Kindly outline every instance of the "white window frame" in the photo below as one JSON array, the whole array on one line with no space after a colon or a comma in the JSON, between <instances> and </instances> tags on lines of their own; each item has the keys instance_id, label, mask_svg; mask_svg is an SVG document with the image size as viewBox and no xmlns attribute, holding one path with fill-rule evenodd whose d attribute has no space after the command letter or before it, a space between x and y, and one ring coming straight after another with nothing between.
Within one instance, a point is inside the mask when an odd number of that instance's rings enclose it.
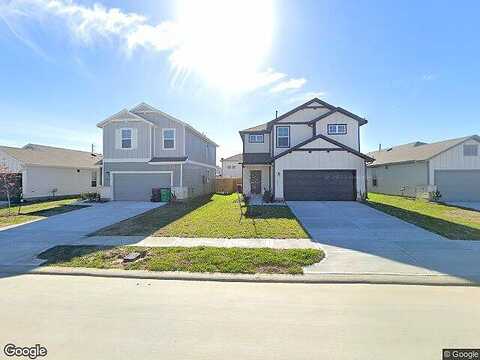
<instances>
[{"instance_id":1,"label":"white window frame","mask_svg":"<svg viewBox=\"0 0 480 360\"><path fill-rule=\"evenodd\" d=\"M327 134L330 135L346 135L348 131L347 124L340 124L334 123L336 124L327 124ZM345 130L340 130L340 129L344 129Z\"/></svg>"},{"instance_id":2,"label":"white window frame","mask_svg":"<svg viewBox=\"0 0 480 360\"><path fill-rule=\"evenodd\" d=\"M279 148L289 148L290 146L290 126L277 126L276 131L276 147ZM279 146L279 138L287 138L288 140L288 145L286 146ZM286 135L279 135L279 132L280 128L284 128L288 129L288 134Z\"/></svg>"},{"instance_id":3,"label":"white window frame","mask_svg":"<svg viewBox=\"0 0 480 360\"><path fill-rule=\"evenodd\" d=\"M174 128L165 128L163 129L162 130L162 149L165 150L176 150L176 129ZM165 132L167 131L173 131L173 143L173 148L165 148L165 140L172 140L172 139L165 139Z\"/></svg>"},{"instance_id":4,"label":"white window frame","mask_svg":"<svg viewBox=\"0 0 480 360\"><path fill-rule=\"evenodd\" d=\"M98 175L97 170L92 170L91 173L91 187L98 187ZM92 184L95 182L95 185Z\"/></svg>"},{"instance_id":5,"label":"white window frame","mask_svg":"<svg viewBox=\"0 0 480 360\"><path fill-rule=\"evenodd\" d=\"M121 128L120 131L120 149L125 150L132 150L133 148L133 139L134 133L133 128ZM130 131L130 138L124 138L123 135L123 131L126 130ZM130 141L130 147L124 147L123 145L123 141L129 139Z\"/></svg>"},{"instance_id":6,"label":"white window frame","mask_svg":"<svg viewBox=\"0 0 480 360\"><path fill-rule=\"evenodd\" d=\"M249 143L264 143L264 134L249 134Z\"/></svg>"},{"instance_id":7,"label":"white window frame","mask_svg":"<svg viewBox=\"0 0 480 360\"><path fill-rule=\"evenodd\" d=\"M463 155L466 157L475 157L479 155L479 145L477 144L464 144L463 147ZM467 147L474 148L476 149L475 153L469 154L466 153L466 151Z\"/></svg>"}]
</instances>

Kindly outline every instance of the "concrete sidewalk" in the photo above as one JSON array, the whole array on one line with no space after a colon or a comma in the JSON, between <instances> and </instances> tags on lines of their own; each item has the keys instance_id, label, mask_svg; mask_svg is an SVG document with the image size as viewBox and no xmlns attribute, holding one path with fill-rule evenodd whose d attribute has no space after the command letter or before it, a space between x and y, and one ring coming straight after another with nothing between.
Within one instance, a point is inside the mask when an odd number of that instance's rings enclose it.
<instances>
[{"instance_id":1,"label":"concrete sidewalk","mask_svg":"<svg viewBox=\"0 0 480 360\"><path fill-rule=\"evenodd\" d=\"M314 242L310 239L271 239L249 238L237 238L233 239L225 238L191 238L169 237L161 237L123 236L96 236L81 238L71 243L73 245L95 245L118 246L124 245L131 246L154 247L194 247L199 246L220 247L263 248L286 249L320 248L320 244Z\"/></svg>"}]
</instances>

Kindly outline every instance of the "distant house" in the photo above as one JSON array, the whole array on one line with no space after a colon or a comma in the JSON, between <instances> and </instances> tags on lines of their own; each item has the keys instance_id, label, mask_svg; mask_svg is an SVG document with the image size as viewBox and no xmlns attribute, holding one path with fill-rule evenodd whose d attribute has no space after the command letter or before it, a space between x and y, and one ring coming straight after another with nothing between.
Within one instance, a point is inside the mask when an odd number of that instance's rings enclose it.
<instances>
[{"instance_id":1,"label":"distant house","mask_svg":"<svg viewBox=\"0 0 480 360\"><path fill-rule=\"evenodd\" d=\"M21 148L0 146L0 164L5 166L11 171L22 175L22 192L24 199L33 199L49 197L53 195L58 196L76 195L85 192L96 192L102 181L97 162L102 159L100 155L89 152L33 144L29 144Z\"/></svg>"},{"instance_id":2,"label":"distant house","mask_svg":"<svg viewBox=\"0 0 480 360\"><path fill-rule=\"evenodd\" d=\"M480 201L480 154L479 150L480 136L475 135L433 143L415 142L396 146L367 154L376 160L368 165L368 191L396 195L415 196L420 193L431 192L438 190L442 196L441 201Z\"/></svg>"},{"instance_id":3,"label":"distant house","mask_svg":"<svg viewBox=\"0 0 480 360\"><path fill-rule=\"evenodd\" d=\"M227 178L241 178L242 174L242 167L243 157L241 153L240 153L227 158L223 158L221 159L222 167L222 177Z\"/></svg>"}]
</instances>

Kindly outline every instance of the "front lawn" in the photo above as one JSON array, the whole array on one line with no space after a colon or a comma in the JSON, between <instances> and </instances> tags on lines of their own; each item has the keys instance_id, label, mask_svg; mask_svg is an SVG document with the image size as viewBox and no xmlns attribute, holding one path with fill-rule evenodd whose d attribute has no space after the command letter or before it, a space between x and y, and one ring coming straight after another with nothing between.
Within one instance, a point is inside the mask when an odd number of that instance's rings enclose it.
<instances>
[{"instance_id":1,"label":"front lawn","mask_svg":"<svg viewBox=\"0 0 480 360\"><path fill-rule=\"evenodd\" d=\"M111 236L115 235L126 236L133 235L167 237L183 237L232 238L308 238L308 235L287 206L251 206L248 214L244 215L246 208L242 202L243 216L241 216L237 195L215 195L194 199L184 203L175 203L166 205L100 230L92 235Z\"/></svg>"},{"instance_id":2,"label":"front lawn","mask_svg":"<svg viewBox=\"0 0 480 360\"><path fill-rule=\"evenodd\" d=\"M369 198L366 203L372 207L433 232L443 236L449 239L466 240L480 240L480 212L471 210L464 209L449 205L426 201L427 200L407 198L405 197L369 193Z\"/></svg>"},{"instance_id":3,"label":"front lawn","mask_svg":"<svg viewBox=\"0 0 480 360\"><path fill-rule=\"evenodd\" d=\"M319 262L323 259L324 253L317 249L280 249L258 248L236 248L194 247L190 248L178 247L159 248L149 247L117 247L95 246L57 246L42 253L37 257L47 260L46 265L53 266L110 269L165 271L211 272L234 273L268 273L303 274L303 267ZM132 252L137 252L141 254L140 259L132 262L122 262L124 256Z\"/></svg>"},{"instance_id":4,"label":"front lawn","mask_svg":"<svg viewBox=\"0 0 480 360\"><path fill-rule=\"evenodd\" d=\"M10 210L10 216L8 209L4 207L0 209L0 228L6 226L18 224L63 213L82 208L86 206L80 205L70 205L79 199L64 199L62 200L37 202L23 205L20 209L20 213L18 206L12 206Z\"/></svg>"}]
</instances>

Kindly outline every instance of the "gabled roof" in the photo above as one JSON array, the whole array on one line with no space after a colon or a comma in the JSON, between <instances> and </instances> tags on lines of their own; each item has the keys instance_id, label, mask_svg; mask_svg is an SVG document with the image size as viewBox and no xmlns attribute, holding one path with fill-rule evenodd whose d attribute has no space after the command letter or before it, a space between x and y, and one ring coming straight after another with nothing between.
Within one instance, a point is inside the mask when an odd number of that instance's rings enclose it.
<instances>
[{"instance_id":1,"label":"gabled roof","mask_svg":"<svg viewBox=\"0 0 480 360\"><path fill-rule=\"evenodd\" d=\"M312 108L317 107L316 104L320 104L318 106L326 108L330 111L310 121L310 123L313 123L336 112L338 112L348 116L358 121L360 126L364 125L369 121L340 107L336 107L324 101L317 98L314 98L300 105L289 111L266 123L245 129L240 131L240 134L251 132L258 132L269 131L274 124L298 111L308 108Z\"/></svg>"},{"instance_id":2,"label":"gabled roof","mask_svg":"<svg viewBox=\"0 0 480 360\"><path fill-rule=\"evenodd\" d=\"M241 154L242 153L238 154L231 156L227 158L222 158L221 161L235 161L241 163L243 159L243 155Z\"/></svg>"},{"instance_id":3,"label":"gabled roof","mask_svg":"<svg viewBox=\"0 0 480 360\"><path fill-rule=\"evenodd\" d=\"M480 142L480 138L478 135L466 136L468 137L457 138L429 144L422 142L414 142L397 146L388 149L367 153L371 156L376 160L369 166L374 166L419 161L426 161L464 142L472 139Z\"/></svg>"},{"instance_id":4,"label":"gabled roof","mask_svg":"<svg viewBox=\"0 0 480 360\"><path fill-rule=\"evenodd\" d=\"M146 114L156 113L170 120L178 123L186 127L206 141L217 147L218 146L214 141L210 139L204 134L200 132L188 124L164 112L163 112L144 102L142 102L134 107L130 110L125 109L114 115L113 115L96 125L101 128L105 126L109 122L113 120L128 120L128 119L145 121L151 125L156 125L153 121L146 118L145 115Z\"/></svg>"},{"instance_id":5,"label":"gabled roof","mask_svg":"<svg viewBox=\"0 0 480 360\"><path fill-rule=\"evenodd\" d=\"M112 121L117 120L128 120L141 121L149 123L150 125L154 125L152 122L138 115L131 112L127 109L124 109L119 112L109 117L101 122L97 124L97 127L102 128L107 124Z\"/></svg>"},{"instance_id":6,"label":"gabled roof","mask_svg":"<svg viewBox=\"0 0 480 360\"><path fill-rule=\"evenodd\" d=\"M290 153L295 150L300 148L318 139L322 139L347 151L357 156L362 158L368 162L374 161L374 159L369 156L362 153L346 145L326 136L321 134L318 134L296 145L273 157L270 161L273 161Z\"/></svg>"},{"instance_id":7,"label":"gabled roof","mask_svg":"<svg viewBox=\"0 0 480 360\"><path fill-rule=\"evenodd\" d=\"M25 165L49 166L56 167L85 168L95 168L97 162L103 158L100 154L93 154L89 152L75 150L48 146L35 144L29 144L21 148L0 146L0 150L6 153L18 161Z\"/></svg>"}]
</instances>

